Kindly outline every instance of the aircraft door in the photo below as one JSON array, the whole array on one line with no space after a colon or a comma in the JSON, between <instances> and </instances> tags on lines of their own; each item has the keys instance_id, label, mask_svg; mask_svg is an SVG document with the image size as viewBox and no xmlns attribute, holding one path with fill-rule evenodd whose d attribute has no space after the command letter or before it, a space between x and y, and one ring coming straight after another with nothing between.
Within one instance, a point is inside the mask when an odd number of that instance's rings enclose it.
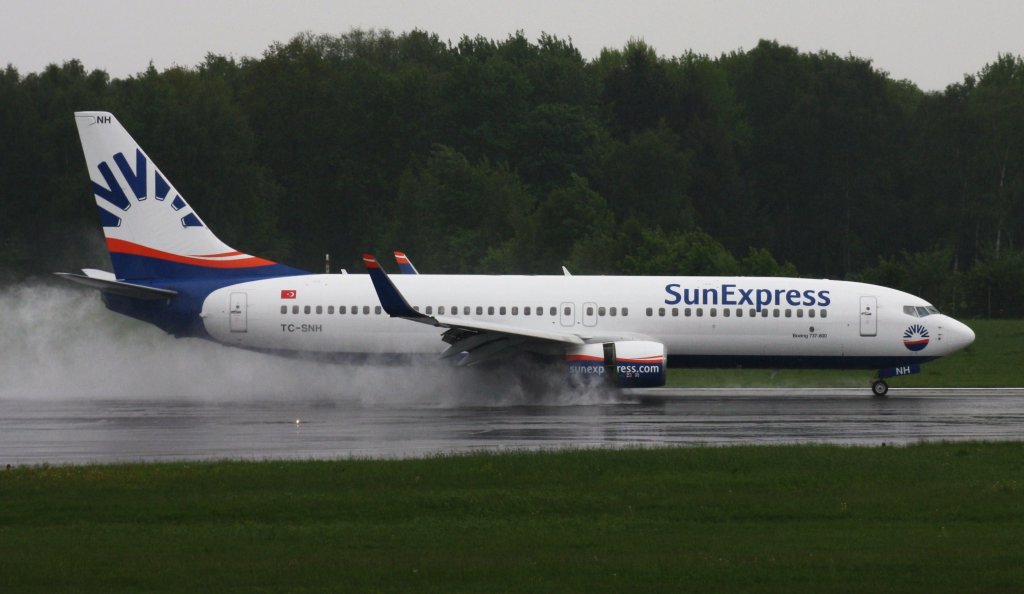
<instances>
[{"instance_id":1,"label":"aircraft door","mask_svg":"<svg viewBox=\"0 0 1024 594\"><path fill-rule=\"evenodd\" d=\"M860 335L866 337L872 337L877 335L877 297L868 297L862 296L860 299Z\"/></svg>"},{"instance_id":2,"label":"aircraft door","mask_svg":"<svg viewBox=\"0 0 1024 594\"><path fill-rule=\"evenodd\" d=\"M590 302L583 304L583 309L582 322L584 326L591 327L596 326L597 322L597 304Z\"/></svg>"},{"instance_id":3,"label":"aircraft door","mask_svg":"<svg viewBox=\"0 0 1024 594\"><path fill-rule=\"evenodd\" d=\"M247 293L235 292L230 294L229 315L229 323L230 331L234 333L242 333L247 332Z\"/></svg>"},{"instance_id":4,"label":"aircraft door","mask_svg":"<svg viewBox=\"0 0 1024 594\"><path fill-rule=\"evenodd\" d=\"M560 305L560 321L562 326L569 327L574 326L576 321L575 318L575 304L566 302Z\"/></svg>"}]
</instances>

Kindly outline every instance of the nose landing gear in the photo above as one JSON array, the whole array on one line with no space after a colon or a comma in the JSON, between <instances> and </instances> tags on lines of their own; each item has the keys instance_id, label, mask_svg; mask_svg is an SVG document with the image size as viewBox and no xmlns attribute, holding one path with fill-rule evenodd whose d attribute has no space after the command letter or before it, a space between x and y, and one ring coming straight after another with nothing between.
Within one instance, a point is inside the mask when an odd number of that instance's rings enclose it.
<instances>
[{"instance_id":1,"label":"nose landing gear","mask_svg":"<svg viewBox=\"0 0 1024 594\"><path fill-rule=\"evenodd\" d=\"M875 397L886 397L889 387L885 379L892 377L901 376L919 373L921 369L920 364L914 363L912 364L899 366L879 370L877 377L872 381L871 388Z\"/></svg>"}]
</instances>

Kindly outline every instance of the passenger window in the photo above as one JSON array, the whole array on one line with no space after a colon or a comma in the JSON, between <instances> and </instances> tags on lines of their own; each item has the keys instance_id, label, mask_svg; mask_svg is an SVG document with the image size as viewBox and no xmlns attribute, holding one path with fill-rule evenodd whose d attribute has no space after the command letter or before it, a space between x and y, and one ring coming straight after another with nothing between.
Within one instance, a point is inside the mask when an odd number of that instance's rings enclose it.
<instances>
[{"instance_id":1,"label":"passenger window","mask_svg":"<svg viewBox=\"0 0 1024 594\"><path fill-rule=\"evenodd\" d=\"M586 315L589 316L593 316L594 314L594 309L592 306L588 306L586 309Z\"/></svg>"},{"instance_id":2,"label":"passenger window","mask_svg":"<svg viewBox=\"0 0 1024 594\"><path fill-rule=\"evenodd\" d=\"M368 306L363 306L363 314L365 315L369 315L370 311L370 307Z\"/></svg>"},{"instance_id":3,"label":"passenger window","mask_svg":"<svg viewBox=\"0 0 1024 594\"><path fill-rule=\"evenodd\" d=\"M609 311L610 316L615 317L617 314L617 307L611 307Z\"/></svg>"},{"instance_id":4,"label":"passenger window","mask_svg":"<svg viewBox=\"0 0 1024 594\"><path fill-rule=\"evenodd\" d=\"M327 312L330 316L330 314L334 314L335 307L333 305L329 305L331 306L328 306Z\"/></svg>"},{"instance_id":5,"label":"passenger window","mask_svg":"<svg viewBox=\"0 0 1024 594\"><path fill-rule=\"evenodd\" d=\"M732 311L727 308L723 308L723 316L726 317L730 317L731 313L731 312Z\"/></svg>"},{"instance_id":6,"label":"passenger window","mask_svg":"<svg viewBox=\"0 0 1024 594\"><path fill-rule=\"evenodd\" d=\"M350 309L351 315L357 315L358 313L358 306L351 306L351 311Z\"/></svg>"},{"instance_id":7,"label":"passenger window","mask_svg":"<svg viewBox=\"0 0 1024 594\"><path fill-rule=\"evenodd\" d=\"M511 315L515 316L518 315L518 306L515 306L511 307Z\"/></svg>"},{"instance_id":8,"label":"passenger window","mask_svg":"<svg viewBox=\"0 0 1024 594\"><path fill-rule=\"evenodd\" d=\"M286 305L282 305L280 311L281 314L287 314L287 311L288 309Z\"/></svg>"},{"instance_id":9,"label":"passenger window","mask_svg":"<svg viewBox=\"0 0 1024 594\"><path fill-rule=\"evenodd\" d=\"M664 317L666 312L665 313L665 308L660 308L659 307L658 312L659 317Z\"/></svg>"},{"instance_id":10,"label":"passenger window","mask_svg":"<svg viewBox=\"0 0 1024 594\"><path fill-rule=\"evenodd\" d=\"M628 311L629 311L627 307L623 307L622 310L622 316L624 317L628 316Z\"/></svg>"},{"instance_id":11,"label":"passenger window","mask_svg":"<svg viewBox=\"0 0 1024 594\"><path fill-rule=\"evenodd\" d=\"M737 308L736 313L736 317L743 317L743 311L741 308Z\"/></svg>"},{"instance_id":12,"label":"passenger window","mask_svg":"<svg viewBox=\"0 0 1024 594\"><path fill-rule=\"evenodd\" d=\"M471 306L464 306L463 310L463 314L466 315L470 315L471 308L469 307Z\"/></svg>"},{"instance_id":13,"label":"passenger window","mask_svg":"<svg viewBox=\"0 0 1024 594\"><path fill-rule=\"evenodd\" d=\"M649 317L653 315L653 308L648 307L647 309L646 307L646 315Z\"/></svg>"},{"instance_id":14,"label":"passenger window","mask_svg":"<svg viewBox=\"0 0 1024 594\"><path fill-rule=\"evenodd\" d=\"M380 315L382 312L382 307L380 306L375 306L374 311L375 314Z\"/></svg>"},{"instance_id":15,"label":"passenger window","mask_svg":"<svg viewBox=\"0 0 1024 594\"><path fill-rule=\"evenodd\" d=\"M761 317L766 318L767 318L769 314L769 310L766 308L761 310Z\"/></svg>"},{"instance_id":16,"label":"passenger window","mask_svg":"<svg viewBox=\"0 0 1024 594\"><path fill-rule=\"evenodd\" d=\"M305 306L304 307L304 313L306 314L310 314L311 312L311 306L307 305Z\"/></svg>"},{"instance_id":17,"label":"passenger window","mask_svg":"<svg viewBox=\"0 0 1024 594\"><path fill-rule=\"evenodd\" d=\"M710 317L717 317L717 309L715 308L710 308Z\"/></svg>"},{"instance_id":18,"label":"passenger window","mask_svg":"<svg viewBox=\"0 0 1024 594\"><path fill-rule=\"evenodd\" d=\"M298 305L294 305L293 307L292 305L292 313L294 314L298 314L299 312L299 307Z\"/></svg>"},{"instance_id":19,"label":"passenger window","mask_svg":"<svg viewBox=\"0 0 1024 594\"><path fill-rule=\"evenodd\" d=\"M803 318L803 316L804 310L800 309L796 310L796 317L799 318Z\"/></svg>"},{"instance_id":20,"label":"passenger window","mask_svg":"<svg viewBox=\"0 0 1024 594\"><path fill-rule=\"evenodd\" d=\"M749 317L756 317L756 310L753 308L752 307L749 311Z\"/></svg>"},{"instance_id":21,"label":"passenger window","mask_svg":"<svg viewBox=\"0 0 1024 594\"><path fill-rule=\"evenodd\" d=\"M487 311L488 315L494 316L495 309L494 306L488 306Z\"/></svg>"},{"instance_id":22,"label":"passenger window","mask_svg":"<svg viewBox=\"0 0 1024 594\"><path fill-rule=\"evenodd\" d=\"M555 316L557 315L557 310L554 306L550 307L550 316L554 317Z\"/></svg>"},{"instance_id":23,"label":"passenger window","mask_svg":"<svg viewBox=\"0 0 1024 594\"><path fill-rule=\"evenodd\" d=\"M671 313L672 317L678 317L679 313L679 309L674 307L672 308L671 309Z\"/></svg>"},{"instance_id":24,"label":"passenger window","mask_svg":"<svg viewBox=\"0 0 1024 594\"><path fill-rule=\"evenodd\" d=\"M684 317L690 317L692 316L692 312L691 308L685 308L684 311Z\"/></svg>"},{"instance_id":25,"label":"passenger window","mask_svg":"<svg viewBox=\"0 0 1024 594\"><path fill-rule=\"evenodd\" d=\"M506 315L507 308L505 306L501 306L499 309L499 314L503 316Z\"/></svg>"},{"instance_id":26,"label":"passenger window","mask_svg":"<svg viewBox=\"0 0 1024 594\"><path fill-rule=\"evenodd\" d=\"M820 313L820 317L822 318L826 318L828 313L827 310L823 309L822 309Z\"/></svg>"},{"instance_id":27,"label":"passenger window","mask_svg":"<svg viewBox=\"0 0 1024 594\"><path fill-rule=\"evenodd\" d=\"M599 307L598 310L598 314L600 317L604 317L606 314L606 308L604 307Z\"/></svg>"},{"instance_id":28,"label":"passenger window","mask_svg":"<svg viewBox=\"0 0 1024 594\"><path fill-rule=\"evenodd\" d=\"M814 318L815 316L815 310L811 309L812 310L808 310L808 317L810 318Z\"/></svg>"},{"instance_id":29,"label":"passenger window","mask_svg":"<svg viewBox=\"0 0 1024 594\"><path fill-rule=\"evenodd\" d=\"M523 309L523 314L524 316L528 316L531 315L531 307L529 306L525 306Z\"/></svg>"},{"instance_id":30,"label":"passenger window","mask_svg":"<svg viewBox=\"0 0 1024 594\"><path fill-rule=\"evenodd\" d=\"M792 316L792 310L787 308L785 311L785 317L787 318L791 318Z\"/></svg>"},{"instance_id":31,"label":"passenger window","mask_svg":"<svg viewBox=\"0 0 1024 594\"><path fill-rule=\"evenodd\" d=\"M703 308L696 308L696 316L699 317L703 317Z\"/></svg>"},{"instance_id":32,"label":"passenger window","mask_svg":"<svg viewBox=\"0 0 1024 594\"><path fill-rule=\"evenodd\" d=\"M438 315L444 315L445 311L445 306L439 306L438 309Z\"/></svg>"},{"instance_id":33,"label":"passenger window","mask_svg":"<svg viewBox=\"0 0 1024 594\"><path fill-rule=\"evenodd\" d=\"M571 307L565 307L564 310L564 315L566 316L570 316L571 314Z\"/></svg>"},{"instance_id":34,"label":"passenger window","mask_svg":"<svg viewBox=\"0 0 1024 594\"><path fill-rule=\"evenodd\" d=\"M481 306L477 306L476 309L476 315L483 315L483 307Z\"/></svg>"},{"instance_id":35,"label":"passenger window","mask_svg":"<svg viewBox=\"0 0 1024 594\"><path fill-rule=\"evenodd\" d=\"M317 306L316 307L316 314L320 315L323 314L323 306L319 305Z\"/></svg>"},{"instance_id":36,"label":"passenger window","mask_svg":"<svg viewBox=\"0 0 1024 594\"><path fill-rule=\"evenodd\" d=\"M426 306L425 310L425 314L427 315L431 315L433 314L433 310L432 306Z\"/></svg>"}]
</instances>

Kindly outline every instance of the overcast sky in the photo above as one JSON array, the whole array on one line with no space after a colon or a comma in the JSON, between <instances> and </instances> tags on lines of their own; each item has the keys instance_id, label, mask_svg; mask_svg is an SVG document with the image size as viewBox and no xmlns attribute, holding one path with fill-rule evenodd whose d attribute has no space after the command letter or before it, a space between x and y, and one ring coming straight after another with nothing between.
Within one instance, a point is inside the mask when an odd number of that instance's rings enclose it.
<instances>
[{"instance_id":1,"label":"overcast sky","mask_svg":"<svg viewBox=\"0 0 1024 594\"><path fill-rule=\"evenodd\" d=\"M664 56L675 56L689 50L712 55L754 47L760 38L773 39L806 52L822 50L866 58L896 79L909 79L925 90L939 90L980 69L1000 53L1024 54L1024 0L788 0L784 1L696 0L653 1L625 0L560 1L556 0L469 0L410 1L296 0L282 3L268 0L0 0L0 64L12 64L23 74L40 71L48 64L78 58L89 69L102 69L118 79L143 71L151 61L159 70L174 65L194 66L209 52L237 57L258 56L274 41L286 41L301 31L337 34L356 28L389 29L399 34L416 28L438 34L442 40L456 41L464 35L502 39L520 28L534 41L542 31L571 39L587 59L595 57L603 47L621 48L631 38L642 38Z\"/></svg>"}]
</instances>

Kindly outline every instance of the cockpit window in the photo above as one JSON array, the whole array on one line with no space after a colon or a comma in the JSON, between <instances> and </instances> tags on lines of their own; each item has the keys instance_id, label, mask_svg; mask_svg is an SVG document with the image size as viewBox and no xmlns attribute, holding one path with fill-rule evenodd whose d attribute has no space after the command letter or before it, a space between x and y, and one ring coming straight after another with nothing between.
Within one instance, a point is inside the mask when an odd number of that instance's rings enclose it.
<instances>
[{"instance_id":1,"label":"cockpit window","mask_svg":"<svg viewBox=\"0 0 1024 594\"><path fill-rule=\"evenodd\" d=\"M907 315L915 317L926 317L930 315L936 315L940 313L938 309L933 306L912 306L908 305L903 307L903 312Z\"/></svg>"}]
</instances>

